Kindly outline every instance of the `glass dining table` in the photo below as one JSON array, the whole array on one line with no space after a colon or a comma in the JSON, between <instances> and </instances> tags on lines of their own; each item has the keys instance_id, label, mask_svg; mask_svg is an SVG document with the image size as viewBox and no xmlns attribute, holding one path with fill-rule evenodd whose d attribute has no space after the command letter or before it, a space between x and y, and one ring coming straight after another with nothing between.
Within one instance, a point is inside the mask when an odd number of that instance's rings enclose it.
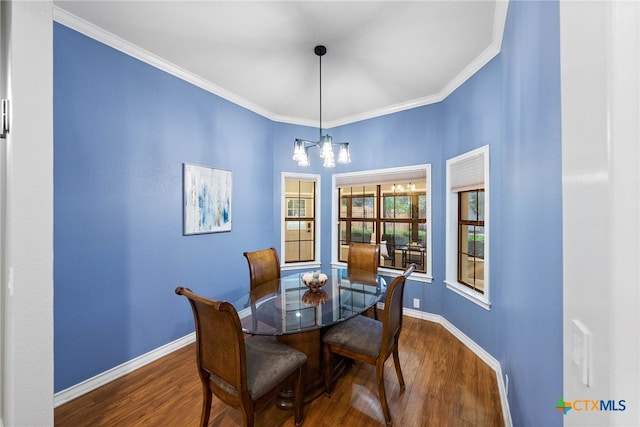
<instances>
[{"instance_id":1,"label":"glass dining table","mask_svg":"<svg viewBox=\"0 0 640 427\"><path fill-rule=\"evenodd\" d=\"M305 402L312 401L324 391L322 352L322 336L325 330L335 324L364 313L381 300L386 291L387 284L383 276L341 268L332 268L317 270L327 276L326 284L317 289L312 289L303 283L303 276L311 271L305 271L283 275L279 280L264 284L252 291L247 292L232 302L238 312L244 332L251 335L274 335L278 340L303 352L307 355ZM285 389L276 400L276 404L284 410L292 407L293 389ZM334 375L339 376L346 367L346 361L338 360L334 370Z\"/></svg>"}]
</instances>

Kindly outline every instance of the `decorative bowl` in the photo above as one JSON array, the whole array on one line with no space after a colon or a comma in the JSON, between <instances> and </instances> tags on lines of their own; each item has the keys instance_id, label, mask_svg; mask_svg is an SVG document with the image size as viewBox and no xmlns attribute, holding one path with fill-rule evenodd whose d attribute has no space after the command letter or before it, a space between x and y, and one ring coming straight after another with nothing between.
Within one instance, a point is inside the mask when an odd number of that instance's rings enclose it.
<instances>
[{"instance_id":1,"label":"decorative bowl","mask_svg":"<svg viewBox=\"0 0 640 427\"><path fill-rule=\"evenodd\" d=\"M317 306L318 304L322 304L328 301L328 297L327 293L322 290L318 289L314 291L310 290L306 291L302 296L302 301L305 305L310 306Z\"/></svg>"},{"instance_id":2,"label":"decorative bowl","mask_svg":"<svg viewBox=\"0 0 640 427\"><path fill-rule=\"evenodd\" d=\"M301 281L308 287L309 287L312 292L315 292L319 290L319 288L325 285L328 279L327 275L318 271L304 273L301 277Z\"/></svg>"}]
</instances>

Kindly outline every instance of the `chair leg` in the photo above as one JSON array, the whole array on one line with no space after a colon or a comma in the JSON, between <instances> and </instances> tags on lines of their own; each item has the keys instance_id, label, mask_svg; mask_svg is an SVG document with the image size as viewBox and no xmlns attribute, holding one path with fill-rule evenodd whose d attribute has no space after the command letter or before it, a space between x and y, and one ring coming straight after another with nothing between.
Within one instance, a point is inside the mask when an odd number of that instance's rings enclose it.
<instances>
[{"instance_id":1,"label":"chair leg","mask_svg":"<svg viewBox=\"0 0 640 427\"><path fill-rule=\"evenodd\" d=\"M333 354L331 350L330 345L323 345L324 361L324 366L325 388L325 396L331 396L332 392L333 392L332 387L333 377L332 379L333 369Z\"/></svg>"},{"instance_id":2,"label":"chair leg","mask_svg":"<svg viewBox=\"0 0 640 427\"><path fill-rule=\"evenodd\" d=\"M393 351L393 356L394 364L399 383L401 392L405 390L405 384L402 372L399 358L398 345L398 341L396 340Z\"/></svg>"},{"instance_id":3,"label":"chair leg","mask_svg":"<svg viewBox=\"0 0 640 427\"><path fill-rule=\"evenodd\" d=\"M253 401L250 407L241 406L240 410L241 410L243 416L245 421L245 427L254 427L255 423L255 408L253 405Z\"/></svg>"},{"instance_id":4,"label":"chair leg","mask_svg":"<svg viewBox=\"0 0 640 427\"><path fill-rule=\"evenodd\" d=\"M384 361L381 356L376 363L376 379L379 397L383 412L387 427L392 425L390 412L387 401L384 383Z\"/></svg>"},{"instance_id":5,"label":"chair leg","mask_svg":"<svg viewBox=\"0 0 640 427\"><path fill-rule=\"evenodd\" d=\"M203 403L201 415L201 427L207 427L209 422L212 400L212 394L207 385L203 384Z\"/></svg>"},{"instance_id":6,"label":"chair leg","mask_svg":"<svg viewBox=\"0 0 640 427\"><path fill-rule=\"evenodd\" d=\"M294 395L294 419L296 427L301 426L304 420L304 396L305 374L306 366L302 365L299 369L295 384Z\"/></svg>"}]
</instances>

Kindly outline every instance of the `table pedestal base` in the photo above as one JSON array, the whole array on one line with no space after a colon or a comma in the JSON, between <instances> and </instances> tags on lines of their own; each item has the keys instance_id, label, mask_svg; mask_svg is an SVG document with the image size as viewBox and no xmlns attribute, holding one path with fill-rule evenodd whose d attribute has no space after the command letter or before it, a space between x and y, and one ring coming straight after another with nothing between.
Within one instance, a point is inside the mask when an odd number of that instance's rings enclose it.
<instances>
[{"instance_id":1,"label":"table pedestal base","mask_svg":"<svg viewBox=\"0 0 640 427\"><path fill-rule=\"evenodd\" d=\"M283 335L276 337L279 341L305 353L307 357L306 374L304 394L304 400L305 404L310 402L324 393L324 380L322 350L321 330L313 330L311 331L287 335ZM292 387L286 387L280 392L276 398L276 406L282 409L290 410L293 409L293 401L294 391ZM335 362L333 375L334 381L346 372L352 365L351 360L343 358L334 357Z\"/></svg>"}]
</instances>

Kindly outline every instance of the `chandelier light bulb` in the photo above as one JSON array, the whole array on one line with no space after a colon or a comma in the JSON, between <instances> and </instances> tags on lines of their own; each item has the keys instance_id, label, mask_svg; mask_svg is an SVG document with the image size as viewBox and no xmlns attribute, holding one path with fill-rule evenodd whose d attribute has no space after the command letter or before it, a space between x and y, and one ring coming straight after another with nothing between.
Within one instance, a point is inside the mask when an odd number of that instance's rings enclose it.
<instances>
[{"instance_id":1,"label":"chandelier light bulb","mask_svg":"<svg viewBox=\"0 0 640 427\"><path fill-rule=\"evenodd\" d=\"M294 142L294 151L292 159L299 162L304 156L305 158L305 152L304 141L297 138Z\"/></svg>"},{"instance_id":2,"label":"chandelier light bulb","mask_svg":"<svg viewBox=\"0 0 640 427\"><path fill-rule=\"evenodd\" d=\"M335 167L335 159L334 154L331 150L331 152L326 154L324 158L323 167L327 168L331 168Z\"/></svg>"},{"instance_id":3,"label":"chandelier light bulb","mask_svg":"<svg viewBox=\"0 0 640 427\"><path fill-rule=\"evenodd\" d=\"M349 149L349 143L341 143L340 142L339 147L338 160L337 158L338 163L346 164L351 162L350 154Z\"/></svg>"},{"instance_id":4,"label":"chandelier light bulb","mask_svg":"<svg viewBox=\"0 0 640 427\"><path fill-rule=\"evenodd\" d=\"M329 135L324 135L321 139L320 156L321 158L325 158L328 156L333 156L332 141L332 137Z\"/></svg>"},{"instance_id":5,"label":"chandelier light bulb","mask_svg":"<svg viewBox=\"0 0 640 427\"><path fill-rule=\"evenodd\" d=\"M304 147L302 153L297 160L298 162L298 166L305 167L311 166L310 165L310 164L308 156L308 149Z\"/></svg>"}]
</instances>

